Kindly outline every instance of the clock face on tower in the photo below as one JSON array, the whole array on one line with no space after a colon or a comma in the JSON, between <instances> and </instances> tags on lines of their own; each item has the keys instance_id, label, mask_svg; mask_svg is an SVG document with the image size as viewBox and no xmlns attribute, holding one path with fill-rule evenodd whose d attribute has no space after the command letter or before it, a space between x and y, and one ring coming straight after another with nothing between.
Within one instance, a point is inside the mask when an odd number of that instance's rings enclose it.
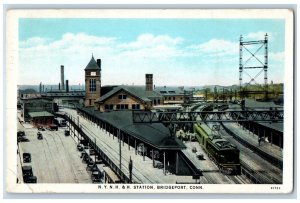
<instances>
[{"instance_id":1,"label":"clock face on tower","mask_svg":"<svg viewBox=\"0 0 300 203\"><path fill-rule=\"evenodd\" d=\"M96 76L96 72L92 72L91 71L90 76Z\"/></svg>"}]
</instances>

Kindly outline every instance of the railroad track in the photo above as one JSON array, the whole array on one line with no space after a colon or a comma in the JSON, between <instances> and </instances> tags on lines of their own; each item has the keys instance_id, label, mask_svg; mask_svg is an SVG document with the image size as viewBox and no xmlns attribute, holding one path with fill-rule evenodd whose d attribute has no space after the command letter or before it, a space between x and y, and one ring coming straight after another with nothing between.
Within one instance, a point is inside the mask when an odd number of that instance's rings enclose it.
<instances>
[{"instance_id":1,"label":"railroad track","mask_svg":"<svg viewBox=\"0 0 300 203\"><path fill-rule=\"evenodd\" d=\"M244 175L254 183L259 184L274 184L274 181L270 179L258 172L253 170L250 166L241 160L240 162L241 164L241 173ZM275 184L279 184L281 182L275 182Z\"/></svg>"},{"instance_id":2,"label":"railroad track","mask_svg":"<svg viewBox=\"0 0 300 203\"><path fill-rule=\"evenodd\" d=\"M264 159L272 164L277 167L281 169L283 168L283 161L278 159L275 157L263 151L257 147L252 145L244 140L242 139L229 129L221 122L220 123L227 134L228 133L230 135L236 140L246 147L250 149L256 153Z\"/></svg>"}]
</instances>

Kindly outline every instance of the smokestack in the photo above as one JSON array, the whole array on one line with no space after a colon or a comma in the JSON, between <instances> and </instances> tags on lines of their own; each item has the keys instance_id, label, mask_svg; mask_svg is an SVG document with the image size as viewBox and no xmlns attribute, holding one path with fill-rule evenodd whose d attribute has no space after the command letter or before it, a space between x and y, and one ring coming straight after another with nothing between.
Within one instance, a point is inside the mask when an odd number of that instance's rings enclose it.
<instances>
[{"instance_id":1,"label":"smokestack","mask_svg":"<svg viewBox=\"0 0 300 203\"><path fill-rule=\"evenodd\" d=\"M69 83L67 79L66 82L66 92L69 92Z\"/></svg>"},{"instance_id":2,"label":"smokestack","mask_svg":"<svg viewBox=\"0 0 300 203\"><path fill-rule=\"evenodd\" d=\"M42 83L40 81L39 89L39 93L43 92L42 91Z\"/></svg>"},{"instance_id":3,"label":"smokestack","mask_svg":"<svg viewBox=\"0 0 300 203\"><path fill-rule=\"evenodd\" d=\"M60 90L60 82L58 85L58 89Z\"/></svg>"},{"instance_id":4,"label":"smokestack","mask_svg":"<svg viewBox=\"0 0 300 203\"><path fill-rule=\"evenodd\" d=\"M97 59L97 64L101 70L101 59Z\"/></svg>"},{"instance_id":5,"label":"smokestack","mask_svg":"<svg viewBox=\"0 0 300 203\"><path fill-rule=\"evenodd\" d=\"M153 74L146 74L146 91L153 91Z\"/></svg>"},{"instance_id":6,"label":"smokestack","mask_svg":"<svg viewBox=\"0 0 300 203\"><path fill-rule=\"evenodd\" d=\"M64 67L65 66L61 65L61 90L65 90L64 81Z\"/></svg>"}]
</instances>

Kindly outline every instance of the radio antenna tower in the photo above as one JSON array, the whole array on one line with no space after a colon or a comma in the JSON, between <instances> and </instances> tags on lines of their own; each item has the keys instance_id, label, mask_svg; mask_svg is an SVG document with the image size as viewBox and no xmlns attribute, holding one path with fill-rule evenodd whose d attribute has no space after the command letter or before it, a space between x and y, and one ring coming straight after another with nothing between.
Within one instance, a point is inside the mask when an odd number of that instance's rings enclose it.
<instances>
[{"instance_id":1,"label":"radio antenna tower","mask_svg":"<svg viewBox=\"0 0 300 203\"><path fill-rule=\"evenodd\" d=\"M243 80L243 73L245 73L250 77L250 81L246 84L246 86L250 85L253 82L257 84L256 80L264 71L264 90L267 91L267 84L268 76L267 78L268 62L268 35L266 32L264 40L250 41L243 41L243 39L242 35L240 36L239 55L239 79L240 91L242 90ZM254 77L251 75L246 71L248 69L260 69L256 75ZM264 48L264 62L262 62L260 58L257 56L259 51L263 48ZM244 62L243 58L243 54L244 50L250 54L250 57ZM259 65L251 66L247 66L247 64L251 59L256 61ZM249 47L255 45L260 45L256 50L254 53Z\"/></svg>"}]
</instances>

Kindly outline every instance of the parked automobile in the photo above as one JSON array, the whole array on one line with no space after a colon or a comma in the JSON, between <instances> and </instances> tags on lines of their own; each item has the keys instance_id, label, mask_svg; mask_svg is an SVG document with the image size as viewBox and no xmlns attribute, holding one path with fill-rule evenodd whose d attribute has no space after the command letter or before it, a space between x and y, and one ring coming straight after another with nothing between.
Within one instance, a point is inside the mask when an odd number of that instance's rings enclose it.
<instances>
[{"instance_id":1,"label":"parked automobile","mask_svg":"<svg viewBox=\"0 0 300 203\"><path fill-rule=\"evenodd\" d=\"M23 163L30 163L31 161L31 154L29 153L23 153Z\"/></svg>"},{"instance_id":2,"label":"parked automobile","mask_svg":"<svg viewBox=\"0 0 300 203\"><path fill-rule=\"evenodd\" d=\"M37 177L35 176L30 176L26 178L26 183L37 183ZM24 180L24 182L25 182L25 181Z\"/></svg>"},{"instance_id":3,"label":"parked automobile","mask_svg":"<svg viewBox=\"0 0 300 203\"><path fill-rule=\"evenodd\" d=\"M43 136L41 132L38 132L37 135L37 139L42 140L43 138Z\"/></svg>"},{"instance_id":4,"label":"parked automobile","mask_svg":"<svg viewBox=\"0 0 300 203\"><path fill-rule=\"evenodd\" d=\"M90 156L91 155L95 155L96 153L94 149L90 148L89 151Z\"/></svg>"},{"instance_id":5,"label":"parked automobile","mask_svg":"<svg viewBox=\"0 0 300 203\"><path fill-rule=\"evenodd\" d=\"M70 131L69 130L65 130L65 136L69 136L70 135Z\"/></svg>"},{"instance_id":6,"label":"parked automobile","mask_svg":"<svg viewBox=\"0 0 300 203\"><path fill-rule=\"evenodd\" d=\"M33 177L33 173L32 168L31 166L24 166L22 167L23 181L26 183L30 183L34 181L32 177Z\"/></svg>"},{"instance_id":7,"label":"parked automobile","mask_svg":"<svg viewBox=\"0 0 300 203\"><path fill-rule=\"evenodd\" d=\"M38 130L43 131L45 131L45 128L43 126L39 126L38 129Z\"/></svg>"},{"instance_id":8,"label":"parked automobile","mask_svg":"<svg viewBox=\"0 0 300 203\"><path fill-rule=\"evenodd\" d=\"M17 142L29 142L30 140L28 138L24 137L18 137L17 140Z\"/></svg>"},{"instance_id":9,"label":"parked automobile","mask_svg":"<svg viewBox=\"0 0 300 203\"><path fill-rule=\"evenodd\" d=\"M50 124L52 125L49 125L48 130L53 131L55 130L58 131L58 126L54 124Z\"/></svg>"},{"instance_id":10,"label":"parked automobile","mask_svg":"<svg viewBox=\"0 0 300 203\"><path fill-rule=\"evenodd\" d=\"M101 179L102 175L100 171L93 171L91 175L92 182L95 183L100 183L101 181Z\"/></svg>"},{"instance_id":11,"label":"parked automobile","mask_svg":"<svg viewBox=\"0 0 300 203\"><path fill-rule=\"evenodd\" d=\"M83 151L84 148L82 144L78 144L77 147L77 148L79 151Z\"/></svg>"},{"instance_id":12,"label":"parked automobile","mask_svg":"<svg viewBox=\"0 0 300 203\"><path fill-rule=\"evenodd\" d=\"M17 134L18 139L20 137L24 137L25 136L25 132L23 131L18 131Z\"/></svg>"}]
</instances>

